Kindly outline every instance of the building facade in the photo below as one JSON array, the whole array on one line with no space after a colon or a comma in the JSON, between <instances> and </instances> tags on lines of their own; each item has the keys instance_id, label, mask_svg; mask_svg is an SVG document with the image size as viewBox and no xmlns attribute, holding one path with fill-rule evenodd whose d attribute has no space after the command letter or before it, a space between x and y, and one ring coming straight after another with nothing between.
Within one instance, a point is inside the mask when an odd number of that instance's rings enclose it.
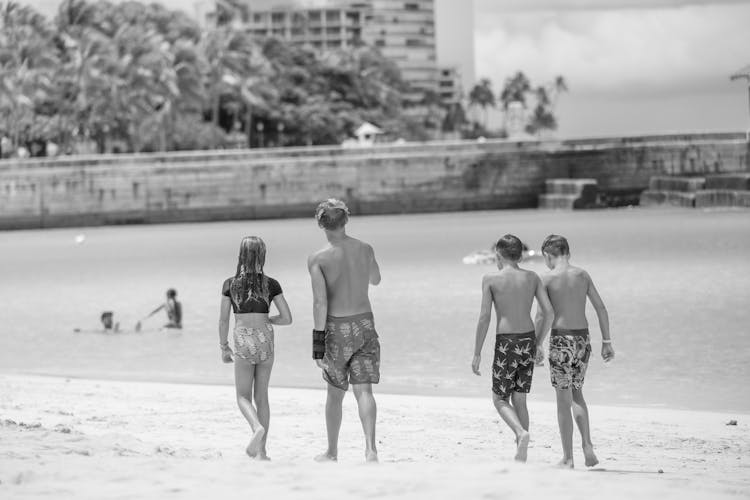
<instances>
[{"instance_id":1,"label":"building facade","mask_svg":"<svg viewBox=\"0 0 750 500\"><path fill-rule=\"evenodd\" d=\"M414 92L404 97L407 102L417 103L423 99L426 92L439 93L435 24L434 0L249 0L247 28L253 35L263 37L277 37L296 43L309 45L322 51L365 44L377 47L383 55L394 62L399 68L405 81L413 88Z\"/></svg>"}]
</instances>

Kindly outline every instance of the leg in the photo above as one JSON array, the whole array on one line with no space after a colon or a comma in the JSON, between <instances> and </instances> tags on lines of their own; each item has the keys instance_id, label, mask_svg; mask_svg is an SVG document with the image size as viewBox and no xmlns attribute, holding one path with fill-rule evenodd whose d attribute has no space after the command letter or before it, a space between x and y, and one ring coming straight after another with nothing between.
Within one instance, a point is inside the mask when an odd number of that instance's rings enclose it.
<instances>
[{"instance_id":1,"label":"leg","mask_svg":"<svg viewBox=\"0 0 750 500\"><path fill-rule=\"evenodd\" d=\"M357 401L360 418L365 436L366 451L365 455L368 462L378 462L375 433L376 429L377 407L373 394L371 384L367 383L365 384L353 384L352 386L355 397Z\"/></svg>"},{"instance_id":2,"label":"leg","mask_svg":"<svg viewBox=\"0 0 750 500\"><path fill-rule=\"evenodd\" d=\"M582 443L586 466L591 467L598 464L598 460L594 452L590 434L588 409L582 393L582 389L572 389L572 409L575 420L582 438Z\"/></svg>"},{"instance_id":3,"label":"leg","mask_svg":"<svg viewBox=\"0 0 750 500\"><path fill-rule=\"evenodd\" d=\"M516 435L517 451L515 457L517 461L525 462L527 457L527 449L529 441L529 433L523 427L515 410L508 401L508 398L503 398L497 394L493 393L493 402L500 416Z\"/></svg>"},{"instance_id":4,"label":"leg","mask_svg":"<svg viewBox=\"0 0 750 500\"><path fill-rule=\"evenodd\" d=\"M253 435L246 450L247 454L252 457L257 455L265 430L260 422L256 411L252 404L255 369L255 365L235 356L235 379L238 405L241 412L248 422L253 432Z\"/></svg>"},{"instance_id":5,"label":"leg","mask_svg":"<svg viewBox=\"0 0 750 500\"><path fill-rule=\"evenodd\" d=\"M571 414L572 396L572 392L570 388L562 389L556 387L557 403L557 414L563 452L563 458L559 464L562 467L566 467L573 468L574 464L573 460L572 445L573 423Z\"/></svg>"},{"instance_id":6,"label":"leg","mask_svg":"<svg viewBox=\"0 0 750 500\"><path fill-rule=\"evenodd\" d=\"M343 390L328 384L328 388L326 406L326 424L328 440L328 448L326 452L316 457L316 461L337 461L337 451L338 440L342 419L342 404L345 393Z\"/></svg>"},{"instance_id":7,"label":"leg","mask_svg":"<svg viewBox=\"0 0 750 500\"><path fill-rule=\"evenodd\" d=\"M526 403L526 393L517 392L513 392L511 396L511 402L513 407L524 430L529 431L529 418L528 411Z\"/></svg>"},{"instance_id":8,"label":"leg","mask_svg":"<svg viewBox=\"0 0 750 500\"><path fill-rule=\"evenodd\" d=\"M270 359L255 365L255 376L254 399L258 417L261 425L265 430L261 443L259 453L259 459L268 460L266 445L270 422L270 410L268 394L268 389L274 360L272 356Z\"/></svg>"}]
</instances>

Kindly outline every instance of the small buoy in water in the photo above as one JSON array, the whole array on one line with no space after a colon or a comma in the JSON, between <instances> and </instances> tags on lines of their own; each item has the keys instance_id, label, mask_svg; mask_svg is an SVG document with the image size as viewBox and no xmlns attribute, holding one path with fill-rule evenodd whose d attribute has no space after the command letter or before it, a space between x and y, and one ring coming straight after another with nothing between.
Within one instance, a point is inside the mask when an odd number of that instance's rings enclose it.
<instances>
[{"instance_id":1,"label":"small buoy in water","mask_svg":"<svg viewBox=\"0 0 750 500\"><path fill-rule=\"evenodd\" d=\"M665 473L664 472L662 469L658 469L658 473L661 474Z\"/></svg>"},{"instance_id":2,"label":"small buoy in water","mask_svg":"<svg viewBox=\"0 0 750 500\"><path fill-rule=\"evenodd\" d=\"M737 420L730 420L725 424L728 426L737 426Z\"/></svg>"},{"instance_id":3,"label":"small buoy in water","mask_svg":"<svg viewBox=\"0 0 750 500\"><path fill-rule=\"evenodd\" d=\"M80 234L76 236L74 240L76 244L81 244L85 241L86 237L85 234Z\"/></svg>"}]
</instances>

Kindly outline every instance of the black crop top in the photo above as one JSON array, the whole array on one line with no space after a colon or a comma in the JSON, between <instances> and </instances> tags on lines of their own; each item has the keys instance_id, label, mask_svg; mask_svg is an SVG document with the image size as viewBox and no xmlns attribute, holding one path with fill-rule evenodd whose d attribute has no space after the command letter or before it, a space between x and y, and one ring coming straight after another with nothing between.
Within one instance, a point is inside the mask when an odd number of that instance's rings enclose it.
<instances>
[{"instance_id":1,"label":"black crop top","mask_svg":"<svg viewBox=\"0 0 750 500\"><path fill-rule=\"evenodd\" d=\"M236 304L230 293L230 286L234 276L225 280L222 286L222 296L229 297L234 313L268 313L270 304L274 297L284 292L277 280L267 276L269 294L268 303L252 298L247 298L240 304Z\"/></svg>"}]
</instances>

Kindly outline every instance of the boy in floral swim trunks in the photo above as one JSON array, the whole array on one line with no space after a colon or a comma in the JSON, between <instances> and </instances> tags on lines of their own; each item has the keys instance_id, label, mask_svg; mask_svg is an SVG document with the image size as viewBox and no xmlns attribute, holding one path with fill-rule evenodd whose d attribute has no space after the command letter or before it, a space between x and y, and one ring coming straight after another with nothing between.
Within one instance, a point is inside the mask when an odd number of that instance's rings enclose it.
<instances>
[{"instance_id":1,"label":"boy in floral swim trunks","mask_svg":"<svg viewBox=\"0 0 750 500\"><path fill-rule=\"evenodd\" d=\"M537 339L551 326L553 315L552 307L540 279L534 272L522 269L518 265L522 255L523 245L515 235L504 235L495 245L499 272L484 276L482 283L482 305L476 331L476 339L472 370L476 375L480 375L479 369L482 349L490 322L493 303L497 318L495 353L492 368L493 377L492 390L493 402L499 414L516 435L516 460L526 462L529 439L529 419L525 395L530 392L537 343ZM535 298L545 319L535 326L531 318L531 308Z\"/></svg>"},{"instance_id":2,"label":"boy in floral swim trunks","mask_svg":"<svg viewBox=\"0 0 750 500\"><path fill-rule=\"evenodd\" d=\"M315 216L319 227L324 230L328 244L310 256L308 262L313 291L314 324L313 335L313 358L322 370L324 379L328 384L326 407L326 422L328 442L327 450L315 458L321 462L336 462L338 455L338 440L342 417L342 401L351 382L365 436L365 457L367 462L378 462L375 432L377 409L371 386L379 382L380 346L368 293L370 285L378 285L381 280L380 270L371 245L347 235L345 227L349 219L349 210L342 200L328 199L318 205Z\"/></svg>"},{"instance_id":3,"label":"boy in floral swim trunks","mask_svg":"<svg viewBox=\"0 0 750 500\"><path fill-rule=\"evenodd\" d=\"M588 273L582 269L569 264L570 255L568 241L563 236L551 235L544 240L541 249L550 272L541 278L554 309L554 320L551 331L549 359L551 380L557 396L557 412L563 450L563 457L559 466L574 468L572 448L573 422L571 408L581 435L586 467L598 464L590 437L588 410L582 392L582 387L591 349L585 312L586 300L590 300L596 311L602 336L601 354L606 363L615 357L610 338L608 313Z\"/></svg>"}]
</instances>

